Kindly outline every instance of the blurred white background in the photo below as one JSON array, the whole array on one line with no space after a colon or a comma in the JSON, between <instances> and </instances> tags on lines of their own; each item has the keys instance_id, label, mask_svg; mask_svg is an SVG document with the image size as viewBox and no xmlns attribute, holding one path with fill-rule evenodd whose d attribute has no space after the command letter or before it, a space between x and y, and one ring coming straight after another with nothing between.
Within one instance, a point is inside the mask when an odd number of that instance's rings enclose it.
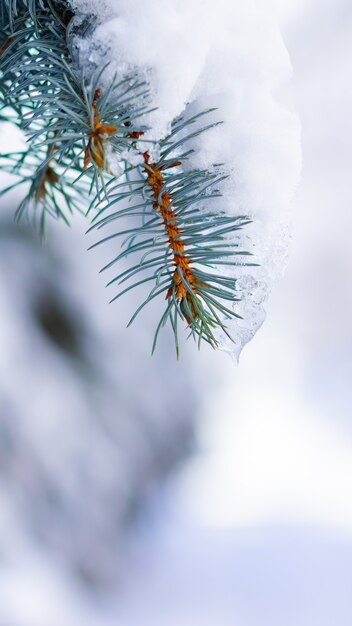
<instances>
[{"instance_id":1,"label":"blurred white background","mask_svg":"<svg viewBox=\"0 0 352 626\"><path fill-rule=\"evenodd\" d=\"M302 180L293 208L290 260L284 279L277 285L267 305L267 319L254 341L244 349L238 370L232 372L219 358L219 367L223 367L227 382L225 394L215 393L205 404L206 423L203 438L209 452L207 462L201 461L191 474L198 488L199 472L204 473L204 494L192 508L200 517L219 524L253 524L272 520L324 525L352 533L352 391L350 383L352 370L352 292L350 279L352 262L350 241L351 197L352 82L349 77L351 56L352 8L348 1L300 3L287 3L286 18L283 22L284 37L291 56L294 74L286 99L300 115L302 126L303 169Z\"/></svg>"},{"instance_id":2,"label":"blurred white background","mask_svg":"<svg viewBox=\"0 0 352 626\"><path fill-rule=\"evenodd\" d=\"M230 626L349 626L352 622L352 291L351 283L352 135L352 90L351 69L352 47L352 4L347 0L276 1L293 68L293 79L286 93L281 96L301 117L303 161L302 180L293 208L290 260L284 279L276 286L266 307L267 319L253 341L245 348L238 367L233 368L218 354L213 370L222 371L224 383L209 393L203 390L203 415L200 427L201 451L185 470L174 491L170 496L172 513L150 584L141 593L135 626L146 624L144 608L152 597L153 625ZM160 527L156 527L156 544L160 545ZM157 600L161 597L165 599L161 610Z\"/></svg>"}]
</instances>

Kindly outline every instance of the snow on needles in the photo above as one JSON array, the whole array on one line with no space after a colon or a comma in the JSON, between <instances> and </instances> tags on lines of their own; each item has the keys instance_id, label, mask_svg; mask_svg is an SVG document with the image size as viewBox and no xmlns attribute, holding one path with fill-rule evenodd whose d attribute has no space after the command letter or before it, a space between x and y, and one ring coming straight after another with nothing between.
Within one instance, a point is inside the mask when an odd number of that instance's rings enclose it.
<instances>
[{"instance_id":1,"label":"snow on needles","mask_svg":"<svg viewBox=\"0 0 352 626\"><path fill-rule=\"evenodd\" d=\"M103 79L108 84L116 73L121 76L135 68L146 77L151 87L151 107L156 109L142 119L151 128L145 138L157 141L166 135L174 118L185 111L201 111L215 106L218 110L212 115L225 123L199 136L194 142L195 151L192 166L203 168L221 162L230 176L222 188L223 196L215 208L235 215L249 215L254 223L243 235L243 245L254 254L261 268L236 268L236 277L242 274L239 286L243 300L241 313L245 319L231 329L239 349L251 338L263 319L262 304L276 275L282 270L287 252L287 225L289 208L300 173L300 129L297 117L283 106L276 93L291 77L291 64L273 11L265 0L219 0L215 3L208 0L174 0L168 3L161 0L72 0L77 16L93 15L95 27L79 44L81 65L101 60L102 56L110 62Z\"/></svg>"}]
</instances>

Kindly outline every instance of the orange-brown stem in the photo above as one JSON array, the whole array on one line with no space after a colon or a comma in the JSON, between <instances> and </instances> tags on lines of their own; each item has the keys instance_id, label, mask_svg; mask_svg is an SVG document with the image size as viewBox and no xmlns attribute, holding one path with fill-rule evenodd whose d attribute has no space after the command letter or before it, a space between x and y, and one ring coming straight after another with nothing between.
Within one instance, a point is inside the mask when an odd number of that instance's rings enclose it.
<instances>
[{"instance_id":1,"label":"orange-brown stem","mask_svg":"<svg viewBox=\"0 0 352 626\"><path fill-rule=\"evenodd\" d=\"M55 185L58 182L59 178L58 176L50 165L49 164L46 168L45 173L42 178L39 189L37 194L38 200L42 200L45 198L46 192L46 188L47 184L51 185Z\"/></svg>"},{"instance_id":2,"label":"orange-brown stem","mask_svg":"<svg viewBox=\"0 0 352 626\"><path fill-rule=\"evenodd\" d=\"M14 35L10 35L5 41L3 45L0 48L0 57L1 57L10 45L14 37Z\"/></svg>"},{"instance_id":3,"label":"orange-brown stem","mask_svg":"<svg viewBox=\"0 0 352 626\"><path fill-rule=\"evenodd\" d=\"M47 189L46 190L47 184L54 186L58 181L59 177L54 170L51 165L53 158L46 165L42 172L40 185L37 194L37 200L42 201L45 197ZM47 158L55 154L56 149L55 144L49 144L47 151ZM53 135L56 136L56 131Z\"/></svg>"},{"instance_id":4,"label":"orange-brown stem","mask_svg":"<svg viewBox=\"0 0 352 626\"><path fill-rule=\"evenodd\" d=\"M197 294L197 286L198 282L191 268L191 261L185 252L185 245L182 239L182 232L177 223L177 217L172 208L172 197L170 193L161 191L164 183L162 169L157 167L157 163L151 163L149 152L143 152L145 166L144 170L147 176L147 183L153 192L153 207L162 217L170 248L173 254L173 262L175 266L173 277L173 285L167 290L166 299L171 297L175 285L177 301L181 301L185 297L189 305L193 318L197 317L190 294L180 276L179 268L185 280L190 286L193 292ZM85 169L92 158L99 167L104 167L104 145L101 136L105 134L110 135L118 130L114 127L101 125L97 111L96 102L100 94L98 89L93 100L94 118L94 131L90 134L85 156L84 165ZM145 133L141 131L131 131L127 135L130 139L137 140ZM178 160L169 165L167 169L181 165ZM191 321L186 314L187 322ZM130 125L125 122L126 127Z\"/></svg>"},{"instance_id":5,"label":"orange-brown stem","mask_svg":"<svg viewBox=\"0 0 352 626\"><path fill-rule=\"evenodd\" d=\"M175 266L175 270L173 276L173 282L176 288L176 296L179 302L185 297L190 305L193 315L197 316L193 308L189 293L185 285L180 276L178 269L180 268L185 279L196 294L197 280L194 275L191 266L191 261L185 253L185 245L182 239L182 232L177 223L177 218L171 206L172 197L170 193L166 192L161 193L163 186L163 175L161 169L154 163L150 163L150 156L148 152L144 152L145 172L147 175L147 182L153 193L154 200L153 207L162 217L170 248L173 253L173 261ZM166 295L166 299L170 298L173 292L173 287L170 287ZM168 166L169 168L179 166L181 163L177 161Z\"/></svg>"},{"instance_id":6,"label":"orange-brown stem","mask_svg":"<svg viewBox=\"0 0 352 626\"><path fill-rule=\"evenodd\" d=\"M95 91L92 105L93 109L93 122L91 130L88 137L88 144L85 151L84 158L84 170L89 166L90 162L94 162L99 169L103 169L105 162L105 143L106 137L115 134L118 130L118 128L112 125L104 125L99 116L97 108L97 101L100 96L100 90L98 89Z\"/></svg>"}]
</instances>

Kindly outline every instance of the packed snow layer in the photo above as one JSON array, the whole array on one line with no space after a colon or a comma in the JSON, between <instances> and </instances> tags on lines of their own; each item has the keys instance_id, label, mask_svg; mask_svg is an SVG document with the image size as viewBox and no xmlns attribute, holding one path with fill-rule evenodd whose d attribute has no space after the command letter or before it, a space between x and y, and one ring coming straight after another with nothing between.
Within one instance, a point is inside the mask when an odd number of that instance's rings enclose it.
<instances>
[{"instance_id":1,"label":"packed snow layer","mask_svg":"<svg viewBox=\"0 0 352 626\"><path fill-rule=\"evenodd\" d=\"M246 229L240 241L244 249L252 252L261 267L232 269L233 278L242 277L237 289L244 300L239 312L244 318L243 322L233 324L231 332L236 342L236 353L251 338L263 319L262 305L273 281L285 264L288 238L287 223L290 204L300 174L300 132L298 118L284 107L276 94L291 76L290 60L282 39L272 3L253 0L220 0L215 4L209 0L176 0L171 3L154 0L144 3L139 0L73 0L78 22L85 16L94 15L86 35L77 40L82 67L100 67L108 60L110 64L103 77L103 87L109 85L115 74L122 76L136 70L151 86L150 107L154 110L142 118L150 129L145 137L157 141L166 135L175 117L183 113L187 116L214 107L219 109L210 115L210 121L223 120L222 124L197 137L193 142L194 153L188 167L211 168L214 163L221 163L229 177L222 187L222 195L213 211L224 211L233 215L249 215L253 220L253 225Z\"/></svg>"}]
</instances>

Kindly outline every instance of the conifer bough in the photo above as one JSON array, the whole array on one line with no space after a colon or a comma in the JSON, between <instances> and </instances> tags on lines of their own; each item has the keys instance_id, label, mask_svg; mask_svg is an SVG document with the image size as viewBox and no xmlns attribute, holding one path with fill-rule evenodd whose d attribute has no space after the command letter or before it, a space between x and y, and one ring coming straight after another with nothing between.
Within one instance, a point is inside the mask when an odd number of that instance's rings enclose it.
<instances>
[{"instance_id":1,"label":"conifer bough","mask_svg":"<svg viewBox=\"0 0 352 626\"><path fill-rule=\"evenodd\" d=\"M153 344L154 351L160 330L169 321L174 334L177 354L179 350L179 321L200 346L202 339L216 349L221 333L231 338L227 327L228 321L240 316L236 311L238 296L233 268L245 265L248 253L239 248L235 233L251 221L245 215L232 216L216 209L226 175L221 165L216 165L210 170L193 167L194 140L220 122L206 121L214 109L181 116L174 120L168 135L146 149L148 129L142 119L149 111L149 84L137 71L114 78L108 88L103 88L102 77L107 67L97 68L92 72L81 66L75 45L78 28L71 2L62 0L1 0L0 17L0 120L13 123L26 133L26 151L1 154L1 169L16 177L2 194L17 186L24 186L24 196L16 212L17 220L25 216L38 224L40 234L44 234L47 215L69 222L70 214L79 211L91 217L90 231L109 232L90 247L118 240L118 253L104 269L117 267L117 274L108 284L117 287L113 300L141 284L149 291L132 317L130 324L146 304L159 297L163 312L157 324ZM120 171L114 172L116 162Z\"/></svg>"}]
</instances>

